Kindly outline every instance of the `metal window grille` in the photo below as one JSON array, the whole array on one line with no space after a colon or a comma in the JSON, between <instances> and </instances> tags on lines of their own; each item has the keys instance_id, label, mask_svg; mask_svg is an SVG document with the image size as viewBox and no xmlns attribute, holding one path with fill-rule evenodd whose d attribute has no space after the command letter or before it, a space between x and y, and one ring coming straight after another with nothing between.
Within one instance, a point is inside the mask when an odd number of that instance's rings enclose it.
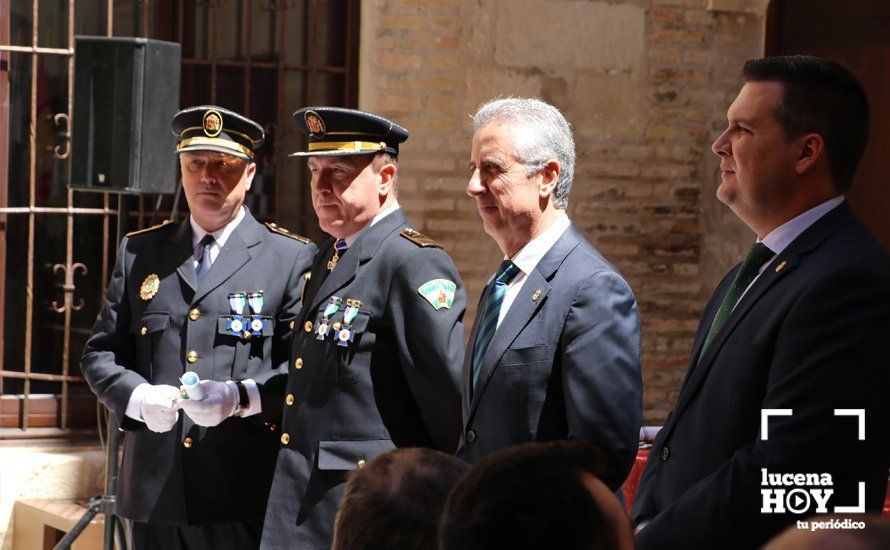
<instances>
[{"instance_id":1,"label":"metal window grille","mask_svg":"<svg viewBox=\"0 0 890 550\"><path fill-rule=\"evenodd\" d=\"M180 106L214 103L239 111L265 125L267 141L257 158L258 170L247 204L259 219L274 219L297 231L317 233L309 204L304 165L287 160L287 153L300 145L301 138L289 118L294 109L309 104L356 105L359 0L0 0L0 308L0 439L70 437L95 434L95 401L77 367L81 352L103 300L105 285L114 259L118 201L124 201L125 226L138 228L172 215L173 197L126 197L69 190L70 117L73 103L74 35L81 34L146 37L180 42L183 49Z\"/></svg>"}]
</instances>

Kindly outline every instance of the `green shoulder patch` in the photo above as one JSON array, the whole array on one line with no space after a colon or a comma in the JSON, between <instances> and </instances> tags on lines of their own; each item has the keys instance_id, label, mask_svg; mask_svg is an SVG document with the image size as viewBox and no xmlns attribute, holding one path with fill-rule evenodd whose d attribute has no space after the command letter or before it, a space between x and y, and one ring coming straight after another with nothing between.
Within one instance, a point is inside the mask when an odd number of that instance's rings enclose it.
<instances>
[{"instance_id":1,"label":"green shoulder patch","mask_svg":"<svg viewBox=\"0 0 890 550\"><path fill-rule=\"evenodd\" d=\"M439 244L429 237L411 228L407 227L400 232L401 236L421 247L428 247L445 248Z\"/></svg>"},{"instance_id":2,"label":"green shoulder patch","mask_svg":"<svg viewBox=\"0 0 890 550\"><path fill-rule=\"evenodd\" d=\"M158 224L145 228L127 233L126 236L129 237L157 230L166 226L172 223L172 220L167 219Z\"/></svg>"},{"instance_id":3,"label":"green shoulder patch","mask_svg":"<svg viewBox=\"0 0 890 550\"><path fill-rule=\"evenodd\" d=\"M309 238L303 236L295 233L292 233L288 230L274 223L269 223L265 223L265 224L269 230L276 233L299 241L305 244L307 244L311 242Z\"/></svg>"},{"instance_id":4,"label":"green shoulder patch","mask_svg":"<svg viewBox=\"0 0 890 550\"><path fill-rule=\"evenodd\" d=\"M425 283L418 288L418 293L424 298L437 310L444 308L449 310L453 304L454 297L456 289L456 284L452 281L445 279L435 279Z\"/></svg>"}]
</instances>

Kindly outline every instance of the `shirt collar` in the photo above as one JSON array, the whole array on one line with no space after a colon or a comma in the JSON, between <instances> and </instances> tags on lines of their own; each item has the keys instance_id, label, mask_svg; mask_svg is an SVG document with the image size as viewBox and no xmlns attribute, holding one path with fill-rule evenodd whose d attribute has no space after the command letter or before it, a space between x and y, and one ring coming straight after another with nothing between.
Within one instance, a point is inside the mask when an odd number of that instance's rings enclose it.
<instances>
[{"instance_id":1,"label":"shirt collar","mask_svg":"<svg viewBox=\"0 0 890 550\"><path fill-rule=\"evenodd\" d=\"M778 227L765 236L762 240L757 240L768 247L777 256L802 233L827 213L845 201L843 195L839 195L806 211Z\"/></svg>"},{"instance_id":2,"label":"shirt collar","mask_svg":"<svg viewBox=\"0 0 890 550\"><path fill-rule=\"evenodd\" d=\"M400 206L397 201L380 211L371 221L371 222L356 232L344 238L348 248L350 247L356 242L363 232L386 217L400 208Z\"/></svg>"},{"instance_id":3,"label":"shirt collar","mask_svg":"<svg viewBox=\"0 0 890 550\"><path fill-rule=\"evenodd\" d=\"M217 246L221 249L238 224L244 219L246 213L243 205L234 219L222 228L214 232L210 233L214 237ZM192 240L193 248L197 247L205 235L209 232L204 229L195 221L194 217L190 215L189 219L192 229L193 236Z\"/></svg>"},{"instance_id":4,"label":"shirt collar","mask_svg":"<svg viewBox=\"0 0 890 550\"><path fill-rule=\"evenodd\" d=\"M552 247L568 228L571 223L566 213L562 212L560 216L544 231L528 243L516 254L512 260L522 272L528 275L532 272L543 257Z\"/></svg>"}]
</instances>

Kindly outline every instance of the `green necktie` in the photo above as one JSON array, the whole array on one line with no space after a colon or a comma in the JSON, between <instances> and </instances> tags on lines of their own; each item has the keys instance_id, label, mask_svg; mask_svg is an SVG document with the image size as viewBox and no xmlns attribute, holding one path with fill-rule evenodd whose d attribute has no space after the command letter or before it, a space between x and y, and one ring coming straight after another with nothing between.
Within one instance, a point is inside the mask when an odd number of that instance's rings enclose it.
<instances>
[{"instance_id":1,"label":"green necktie","mask_svg":"<svg viewBox=\"0 0 890 550\"><path fill-rule=\"evenodd\" d=\"M736 305L748 287L757 276L761 266L773 256L773 252L766 246L760 242L756 242L747 254L734 279L725 297L711 326L699 356L699 360L731 315Z\"/></svg>"},{"instance_id":2,"label":"green necktie","mask_svg":"<svg viewBox=\"0 0 890 550\"><path fill-rule=\"evenodd\" d=\"M509 283L520 269L511 260L504 260L501 265L492 282L484 305L481 309L479 328L476 336L471 364L472 370L472 381L471 390L475 388L484 355L497 329L497 323L502 303L508 287Z\"/></svg>"}]
</instances>

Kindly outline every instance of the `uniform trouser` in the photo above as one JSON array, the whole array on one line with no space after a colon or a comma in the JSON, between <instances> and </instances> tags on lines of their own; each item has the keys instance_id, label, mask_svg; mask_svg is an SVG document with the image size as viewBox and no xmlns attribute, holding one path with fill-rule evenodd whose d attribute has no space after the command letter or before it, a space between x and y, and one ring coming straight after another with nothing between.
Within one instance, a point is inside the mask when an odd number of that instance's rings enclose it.
<instances>
[{"instance_id":1,"label":"uniform trouser","mask_svg":"<svg viewBox=\"0 0 890 550\"><path fill-rule=\"evenodd\" d=\"M131 550L251 550L259 548L262 532L262 521L201 525L194 526L184 525L165 525L136 522L129 522L131 539L129 546Z\"/></svg>"}]
</instances>

